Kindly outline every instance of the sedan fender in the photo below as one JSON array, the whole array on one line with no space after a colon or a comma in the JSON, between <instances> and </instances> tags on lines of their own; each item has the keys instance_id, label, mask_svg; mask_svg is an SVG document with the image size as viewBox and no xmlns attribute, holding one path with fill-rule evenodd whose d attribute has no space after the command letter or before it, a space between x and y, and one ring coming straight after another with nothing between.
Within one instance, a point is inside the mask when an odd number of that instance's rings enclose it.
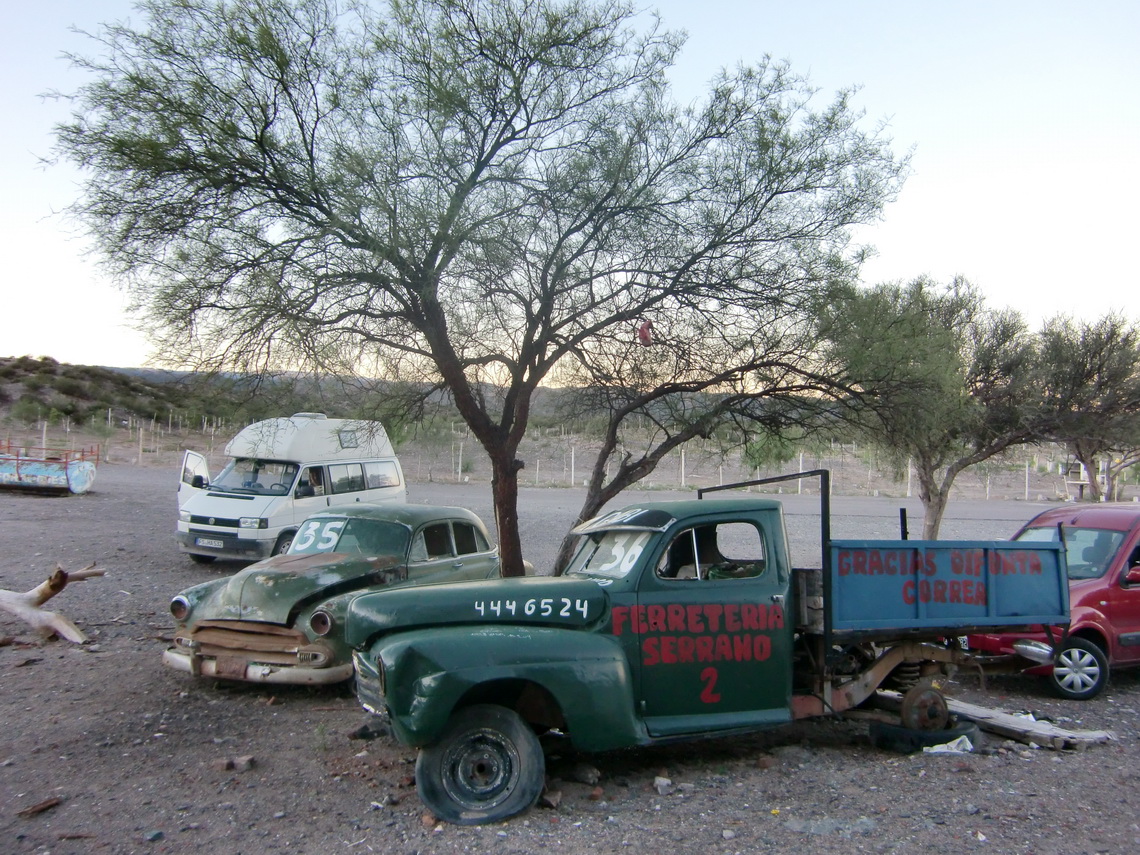
<instances>
[{"instance_id":1,"label":"sedan fender","mask_svg":"<svg viewBox=\"0 0 1140 855\"><path fill-rule=\"evenodd\" d=\"M394 734L404 744L416 747L432 744L439 736L456 708L481 688L529 683L548 691L560 709L571 741L579 750L598 751L647 743L647 733L635 714L632 677L626 657L614 636L549 627L502 625L476 625L416 630L385 636L370 647L365 664L381 682ZM358 681L370 680L358 659ZM479 694L483 702L495 700Z\"/></svg>"}]
</instances>

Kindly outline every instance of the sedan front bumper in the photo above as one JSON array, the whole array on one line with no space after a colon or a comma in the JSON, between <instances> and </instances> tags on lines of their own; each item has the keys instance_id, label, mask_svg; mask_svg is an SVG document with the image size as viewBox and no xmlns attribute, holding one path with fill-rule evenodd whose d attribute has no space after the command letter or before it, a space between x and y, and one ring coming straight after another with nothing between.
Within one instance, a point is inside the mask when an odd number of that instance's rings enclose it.
<instances>
[{"instance_id":1,"label":"sedan front bumper","mask_svg":"<svg viewBox=\"0 0 1140 855\"><path fill-rule=\"evenodd\" d=\"M324 668L311 668L299 666L289 666L252 662L243 663L240 668L220 667L217 659L170 648L163 653L163 663L172 668L194 675L258 683L281 684L320 685L337 683L347 680L353 676L353 666L351 662Z\"/></svg>"}]
</instances>

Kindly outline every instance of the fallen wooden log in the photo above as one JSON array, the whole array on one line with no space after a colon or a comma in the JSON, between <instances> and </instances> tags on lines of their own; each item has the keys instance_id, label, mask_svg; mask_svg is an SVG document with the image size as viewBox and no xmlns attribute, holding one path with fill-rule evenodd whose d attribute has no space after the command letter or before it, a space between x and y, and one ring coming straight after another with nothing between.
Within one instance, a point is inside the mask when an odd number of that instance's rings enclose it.
<instances>
[{"instance_id":1,"label":"fallen wooden log","mask_svg":"<svg viewBox=\"0 0 1140 855\"><path fill-rule=\"evenodd\" d=\"M69 573L58 565L55 572L37 587L23 593L0 589L0 608L23 620L39 632L45 639L57 636L78 644L86 642L86 636L71 620L61 614L43 609L42 605L60 592L71 582L104 575L104 571L92 563L86 567Z\"/></svg>"}]
</instances>

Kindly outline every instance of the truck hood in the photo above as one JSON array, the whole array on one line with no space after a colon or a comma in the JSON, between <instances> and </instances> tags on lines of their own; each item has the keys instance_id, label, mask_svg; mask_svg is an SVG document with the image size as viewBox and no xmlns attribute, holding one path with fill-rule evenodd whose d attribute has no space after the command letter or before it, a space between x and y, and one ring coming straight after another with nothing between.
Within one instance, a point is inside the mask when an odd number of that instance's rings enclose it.
<instances>
[{"instance_id":1,"label":"truck hood","mask_svg":"<svg viewBox=\"0 0 1140 855\"><path fill-rule=\"evenodd\" d=\"M405 567L399 559L389 556L373 557L336 552L319 554L278 555L249 566L230 577L195 608L193 620L244 620L290 625L296 612L307 603L320 602L332 596L361 588L388 584L403 580L406 576Z\"/></svg>"},{"instance_id":2,"label":"truck hood","mask_svg":"<svg viewBox=\"0 0 1140 855\"><path fill-rule=\"evenodd\" d=\"M517 577L474 582L438 584L371 592L352 598L346 614L345 641L353 647L361 646L373 636L399 629L464 624L519 624L563 627L590 630L603 625L609 616L609 597L604 587L594 580L578 577Z\"/></svg>"}]
</instances>

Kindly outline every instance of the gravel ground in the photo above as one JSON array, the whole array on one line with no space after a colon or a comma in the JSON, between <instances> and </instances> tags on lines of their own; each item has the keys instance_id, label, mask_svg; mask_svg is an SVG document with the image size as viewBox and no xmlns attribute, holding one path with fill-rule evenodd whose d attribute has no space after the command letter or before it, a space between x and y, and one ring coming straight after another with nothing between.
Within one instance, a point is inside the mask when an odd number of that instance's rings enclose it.
<instances>
[{"instance_id":1,"label":"gravel ground","mask_svg":"<svg viewBox=\"0 0 1140 855\"><path fill-rule=\"evenodd\" d=\"M87 646L40 642L16 620L0 612L0 636L14 637L0 649L0 853L331 853L529 853L544 849L572 853L851 853L1133 853L1140 850L1136 795L1140 790L1140 673L1119 673L1103 696L1085 703L1056 700L1042 682L1029 677L990 678L985 692L970 675L949 686L953 696L1012 712L1027 711L1074 728L1113 730L1118 740L1080 752L1040 750L992 738L983 754L901 756L872 748L860 722L805 722L756 736L576 758L551 756L549 770L561 802L496 825L466 829L435 824L413 791L414 754L383 738L367 741L351 737L366 720L348 690L243 686L191 679L162 667L159 659L172 627L165 606L181 588L236 569L236 565L200 567L177 553L173 537L176 469L102 465L94 492L78 498L0 492L0 588L24 591L39 583L57 564L73 570L95 561L108 575L73 585L51 602L90 634ZM523 489L522 526L528 557L539 569L548 564L582 497L575 489ZM1027 502L960 502L952 505L942 535L949 538L1005 538L1040 507ZM838 537L894 537L898 528L898 499L836 499L833 533ZM411 500L465 505L491 520L487 486L426 484L411 486ZM813 498L785 495L793 545L810 552L818 532ZM29 816L20 812L56 798L59 804Z\"/></svg>"}]
</instances>

